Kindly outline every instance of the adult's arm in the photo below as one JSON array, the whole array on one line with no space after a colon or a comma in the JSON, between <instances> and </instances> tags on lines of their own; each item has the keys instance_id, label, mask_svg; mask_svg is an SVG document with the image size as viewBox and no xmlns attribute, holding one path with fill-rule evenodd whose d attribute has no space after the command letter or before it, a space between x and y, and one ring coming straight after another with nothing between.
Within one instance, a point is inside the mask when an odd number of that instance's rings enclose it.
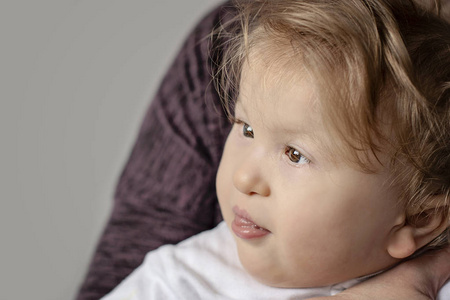
<instances>
[{"instance_id":1,"label":"adult's arm","mask_svg":"<svg viewBox=\"0 0 450 300\"><path fill-rule=\"evenodd\" d=\"M226 11L223 7L219 7L202 20L188 37L178 55L163 80L157 93L146 114L133 149L117 185L112 213L101 237L84 281L78 295L77 300L98 299L110 291L141 263L145 254L163 244L176 243L199 232L212 228L221 220L215 189L215 178L223 147L230 125L222 111L220 101L212 83L209 55L209 35L214 27L224 15Z\"/></svg>"}]
</instances>

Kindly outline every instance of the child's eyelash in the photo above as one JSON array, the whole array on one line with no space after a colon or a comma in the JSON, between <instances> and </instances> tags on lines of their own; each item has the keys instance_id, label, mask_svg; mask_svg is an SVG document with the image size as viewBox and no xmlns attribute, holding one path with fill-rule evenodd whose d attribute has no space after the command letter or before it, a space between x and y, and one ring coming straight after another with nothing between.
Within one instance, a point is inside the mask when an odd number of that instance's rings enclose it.
<instances>
[{"instance_id":1,"label":"child's eyelash","mask_svg":"<svg viewBox=\"0 0 450 300\"><path fill-rule=\"evenodd\" d=\"M242 135L247 138L254 138L254 134L253 129L249 124L239 119L234 119L234 123L236 124L243 125L242 128Z\"/></svg>"},{"instance_id":2,"label":"child's eyelash","mask_svg":"<svg viewBox=\"0 0 450 300\"><path fill-rule=\"evenodd\" d=\"M298 150L290 146L286 146L285 149L285 154L292 163L299 164L307 164L311 163L311 160L306 157Z\"/></svg>"}]
</instances>

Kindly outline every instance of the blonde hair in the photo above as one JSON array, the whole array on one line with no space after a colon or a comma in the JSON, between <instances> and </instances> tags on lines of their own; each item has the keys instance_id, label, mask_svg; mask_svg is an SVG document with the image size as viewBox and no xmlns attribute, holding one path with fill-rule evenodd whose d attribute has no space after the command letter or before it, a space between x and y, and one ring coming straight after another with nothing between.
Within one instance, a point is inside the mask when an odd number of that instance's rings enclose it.
<instances>
[{"instance_id":1,"label":"blonde hair","mask_svg":"<svg viewBox=\"0 0 450 300\"><path fill-rule=\"evenodd\" d=\"M217 88L222 98L224 107L231 117L238 93L242 67L251 50L264 45L268 55L283 50L298 53L298 59L319 84L321 106L327 120L340 135L352 153L353 162L366 172L374 171L367 158L389 150L389 169L392 174L392 183L402 187L403 192L400 199L407 210L407 222L418 225L433 214L441 214L445 223L449 221L450 189L450 25L435 13L424 9L407 0L250 0L246 1L235 1L236 15L214 32L214 43L220 50L216 80ZM448 227L429 247L441 246L449 242L449 232ZM431 209L429 203L437 195L442 195L442 201ZM277 45L275 52L269 45Z\"/></svg>"}]
</instances>

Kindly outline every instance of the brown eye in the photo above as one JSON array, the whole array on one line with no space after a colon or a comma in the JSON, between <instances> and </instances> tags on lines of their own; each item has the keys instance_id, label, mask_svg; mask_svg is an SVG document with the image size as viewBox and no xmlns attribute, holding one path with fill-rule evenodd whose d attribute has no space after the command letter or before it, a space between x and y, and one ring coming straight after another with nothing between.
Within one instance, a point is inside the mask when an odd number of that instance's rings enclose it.
<instances>
[{"instance_id":1,"label":"brown eye","mask_svg":"<svg viewBox=\"0 0 450 300\"><path fill-rule=\"evenodd\" d=\"M311 161L309 159L302 155L299 151L294 148L290 147L287 147L285 151L285 153L288 157L291 162L298 164L307 164Z\"/></svg>"},{"instance_id":2,"label":"brown eye","mask_svg":"<svg viewBox=\"0 0 450 300\"><path fill-rule=\"evenodd\" d=\"M245 137L254 138L254 134L253 130L251 126L245 123L244 122L243 130L243 134Z\"/></svg>"}]
</instances>

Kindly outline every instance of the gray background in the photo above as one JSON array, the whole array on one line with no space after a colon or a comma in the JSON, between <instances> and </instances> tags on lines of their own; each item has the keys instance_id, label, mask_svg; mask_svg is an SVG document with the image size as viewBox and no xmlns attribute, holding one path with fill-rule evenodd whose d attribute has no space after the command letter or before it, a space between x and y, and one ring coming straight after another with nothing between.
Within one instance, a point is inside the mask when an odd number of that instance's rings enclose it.
<instances>
[{"instance_id":1,"label":"gray background","mask_svg":"<svg viewBox=\"0 0 450 300\"><path fill-rule=\"evenodd\" d=\"M26 299L49 300L72 299L83 277L99 236L110 211L114 186L133 144L143 114L164 73L188 32L204 13L217 4L220 0L149 0L145 1L123 0L10 0L0 0L0 212L0 299Z\"/></svg>"}]
</instances>

